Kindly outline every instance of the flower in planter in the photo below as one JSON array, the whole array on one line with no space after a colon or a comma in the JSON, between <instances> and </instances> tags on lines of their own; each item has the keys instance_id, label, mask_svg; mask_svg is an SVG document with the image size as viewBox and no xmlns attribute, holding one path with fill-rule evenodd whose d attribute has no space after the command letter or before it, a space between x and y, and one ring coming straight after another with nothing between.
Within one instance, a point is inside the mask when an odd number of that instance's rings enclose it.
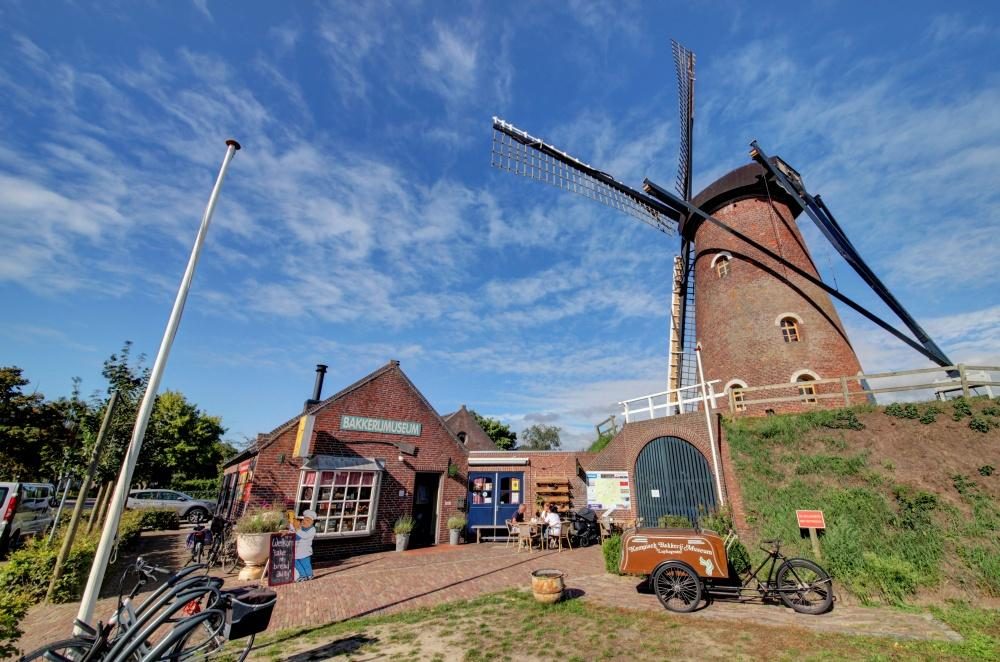
<instances>
[{"instance_id":1,"label":"flower in planter","mask_svg":"<svg viewBox=\"0 0 1000 662\"><path fill-rule=\"evenodd\" d=\"M282 532L287 529L288 524L282 511L277 509L250 509L235 523L234 531L239 534L253 534Z\"/></svg>"},{"instance_id":2,"label":"flower in planter","mask_svg":"<svg viewBox=\"0 0 1000 662\"><path fill-rule=\"evenodd\" d=\"M415 521L410 515L403 515L395 522L393 530L397 534L410 534L415 526Z\"/></svg>"},{"instance_id":3,"label":"flower in planter","mask_svg":"<svg viewBox=\"0 0 1000 662\"><path fill-rule=\"evenodd\" d=\"M448 530L459 530L464 529L467 524L467 519L464 514L456 513L448 518L447 523Z\"/></svg>"}]
</instances>

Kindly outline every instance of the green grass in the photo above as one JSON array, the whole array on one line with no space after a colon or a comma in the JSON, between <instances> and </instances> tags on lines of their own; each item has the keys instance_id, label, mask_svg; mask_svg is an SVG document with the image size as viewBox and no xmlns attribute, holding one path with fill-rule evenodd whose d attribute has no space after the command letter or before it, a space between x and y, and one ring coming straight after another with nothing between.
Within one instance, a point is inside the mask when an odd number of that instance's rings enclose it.
<instances>
[{"instance_id":1,"label":"green grass","mask_svg":"<svg viewBox=\"0 0 1000 662\"><path fill-rule=\"evenodd\" d=\"M942 578L945 555L966 567L974 576L977 589L990 595L1000 595L1000 543L995 532L1000 529L1000 510L968 476L953 476L954 488L971 509L972 518L953 507L945 507L938 496L895 483L892 461L883 457L881 463L870 463L867 451L853 452L844 435L852 435L854 447L864 447L863 425L856 415L873 409L869 407L846 410L819 411L801 414L727 420L725 426L742 491L747 519L756 539L780 538L784 541L787 555L814 557L808 540L798 529L795 516L796 509L823 509L828 529L821 535L822 563L842 585L865 603L901 604L922 588L936 586ZM919 408L915 405L894 407L893 414L919 425ZM952 405L959 417L974 416L968 401L957 401ZM836 437L822 432L832 427L853 429ZM752 544L755 567L764 557Z\"/></svg>"},{"instance_id":2,"label":"green grass","mask_svg":"<svg viewBox=\"0 0 1000 662\"><path fill-rule=\"evenodd\" d=\"M367 617L312 628L281 631L258 639L264 646L254 651L257 658L279 659L339 642L366 642L359 648L332 653L336 657L421 659L514 660L530 655L552 660L618 660L624 655L638 659L704 656L706 643L711 641L711 656L738 659L756 657L764 650L769 660L995 660L1000 654L1000 612L976 608L964 603L949 603L933 609L933 614L964 636L962 642L908 641L765 626L749 621L720 621L677 616L664 611L636 611L619 609L577 599L546 606L536 603L528 592L511 591L383 616ZM419 636L431 631L448 653L425 650ZM448 637L438 636L437 628L462 620L461 627ZM541 628L527 627L540 622Z\"/></svg>"}]
</instances>

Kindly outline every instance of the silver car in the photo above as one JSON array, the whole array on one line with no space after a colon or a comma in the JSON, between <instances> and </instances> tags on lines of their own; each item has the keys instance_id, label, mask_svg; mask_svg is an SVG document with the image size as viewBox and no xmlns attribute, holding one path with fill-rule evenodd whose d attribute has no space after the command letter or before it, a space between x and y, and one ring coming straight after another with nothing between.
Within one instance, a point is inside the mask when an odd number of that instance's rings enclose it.
<instances>
[{"instance_id":1,"label":"silver car","mask_svg":"<svg viewBox=\"0 0 1000 662\"><path fill-rule=\"evenodd\" d=\"M17 548L24 537L43 534L53 521L52 510L55 504L55 490L52 484L44 483L1 482L0 487L0 559L10 551Z\"/></svg>"},{"instance_id":2,"label":"silver car","mask_svg":"<svg viewBox=\"0 0 1000 662\"><path fill-rule=\"evenodd\" d=\"M127 509L167 509L176 511L180 517L194 523L206 522L215 510L215 502L195 499L187 494L173 490L159 489L141 489L139 490L131 490L126 505Z\"/></svg>"}]
</instances>

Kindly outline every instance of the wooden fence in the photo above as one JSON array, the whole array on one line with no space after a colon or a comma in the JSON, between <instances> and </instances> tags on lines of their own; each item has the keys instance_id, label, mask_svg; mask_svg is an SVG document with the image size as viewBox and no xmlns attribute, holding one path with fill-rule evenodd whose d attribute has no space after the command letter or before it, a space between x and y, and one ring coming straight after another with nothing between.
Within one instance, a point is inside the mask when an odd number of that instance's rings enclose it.
<instances>
[{"instance_id":1,"label":"wooden fence","mask_svg":"<svg viewBox=\"0 0 1000 662\"><path fill-rule=\"evenodd\" d=\"M972 389L979 387L1000 387L1000 382L992 380L992 372L1000 373L1000 366L971 366L959 364L954 366L856 375L814 380L730 389L728 393L729 407L732 413L757 405L787 403L791 402L808 403L834 399L842 400L845 407L852 404L852 397L907 391L932 390L936 392L961 391L963 396L970 397ZM946 378L929 382L921 379L920 383L895 385L879 388L871 388L869 382L876 380L921 375L940 374L945 372ZM753 399L751 394L763 394L768 391L784 392L813 385L815 393ZM829 384L840 386L836 391L822 392L818 387ZM860 388L851 390L848 385L855 381Z\"/></svg>"}]
</instances>

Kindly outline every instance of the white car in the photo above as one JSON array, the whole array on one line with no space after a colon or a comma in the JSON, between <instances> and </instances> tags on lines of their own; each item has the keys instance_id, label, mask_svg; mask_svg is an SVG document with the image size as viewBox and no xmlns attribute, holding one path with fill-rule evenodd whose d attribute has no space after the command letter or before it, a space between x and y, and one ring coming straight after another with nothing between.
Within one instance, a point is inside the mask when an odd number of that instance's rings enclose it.
<instances>
[{"instance_id":1,"label":"white car","mask_svg":"<svg viewBox=\"0 0 1000 662\"><path fill-rule=\"evenodd\" d=\"M9 551L16 549L24 537L43 534L53 522L52 509L55 505L55 488L49 483L40 483L0 482L0 558L5 557Z\"/></svg>"},{"instance_id":2,"label":"white car","mask_svg":"<svg viewBox=\"0 0 1000 662\"><path fill-rule=\"evenodd\" d=\"M161 489L140 489L130 491L126 505L127 509L166 509L175 510L181 518L196 524L207 521L215 511L215 502L195 499L187 494L173 490Z\"/></svg>"}]
</instances>

